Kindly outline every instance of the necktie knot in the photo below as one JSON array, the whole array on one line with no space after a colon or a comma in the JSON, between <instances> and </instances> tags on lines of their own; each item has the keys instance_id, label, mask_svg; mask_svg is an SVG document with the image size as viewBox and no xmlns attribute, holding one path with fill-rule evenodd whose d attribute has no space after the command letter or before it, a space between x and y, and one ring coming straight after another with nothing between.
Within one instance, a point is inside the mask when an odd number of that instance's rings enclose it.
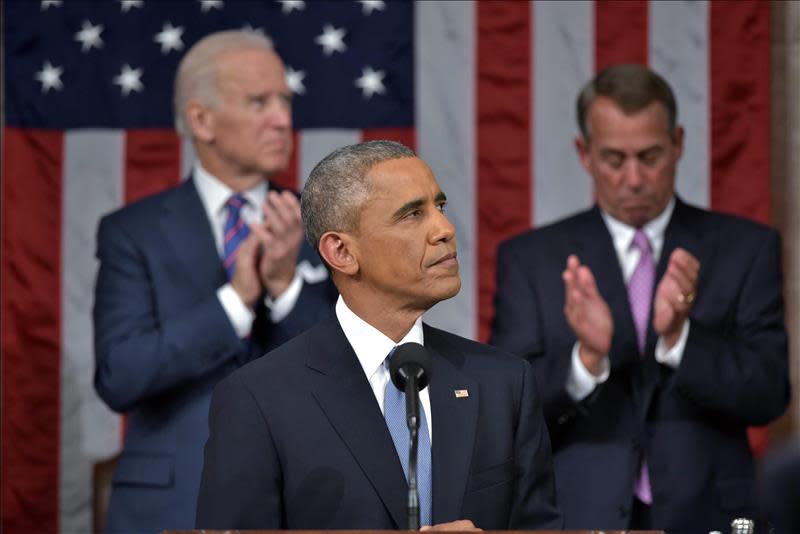
<instances>
[{"instance_id":1,"label":"necktie knot","mask_svg":"<svg viewBox=\"0 0 800 534\"><path fill-rule=\"evenodd\" d=\"M643 254L647 253L647 254L651 253L651 249L650 242L646 234L642 229L638 229L635 233L633 238L632 247L636 248Z\"/></svg>"},{"instance_id":2,"label":"necktie knot","mask_svg":"<svg viewBox=\"0 0 800 534\"><path fill-rule=\"evenodd\" d=\"M226 202L226 206L228 209L229 214L239 214L243 206L247 203L247 199L240 193L236 193L231 196Z\"/></svg>"}]
</instances>

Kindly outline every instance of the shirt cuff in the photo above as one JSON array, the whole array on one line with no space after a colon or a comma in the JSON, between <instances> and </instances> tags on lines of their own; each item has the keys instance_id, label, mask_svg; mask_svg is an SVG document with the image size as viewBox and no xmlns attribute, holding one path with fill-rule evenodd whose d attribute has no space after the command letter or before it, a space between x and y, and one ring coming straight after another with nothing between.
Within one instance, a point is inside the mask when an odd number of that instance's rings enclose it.
<instances>
[{"instance_id":1,"label":"shirt cuff","mask_svg":"<svg viewBox=\"0 0 800 534\"><path fill-rule=\"evenodd\" d=\"M217 290L217 296L227 316L237 335L241 339L246 338L251 332L252 326L255 316L254 312L245 304L229 282Z\"/></svg>"},{"instance_id":2,"label":"shirt cuff","mask_svg":"<svg viewBox=\"0 0 800 534\"><path fill-rule=\"evenodd\" d=\"M265 304L270 311L270 320L275 323L282 321L293 309L298 299L303 286L303 280L299 272L296 270L294 278L284 292L275 299L273 299L267 295L264 300Z\"/></svg>"},{"instance_id":3,"label":"shirt cuff","mask_svg":"<svg viewBox=\"0 0 800 534\"><path fill-rule=\"evenodd\" d=\"M655 351L655 357L656 361L673 369L677 369L681 363L686 344L688 337L690 321L685 319L678 341L671 349L667 349L664 339L660 336L658 339Z\"/></svg>"},{"instance_id":4,"label":"shirt cuff","mask_svg":"<svg viewBox=\"0 0 800 534\"><path fill-rule=\"evenodd\" d=\"M599 384L603 383L610 377L610 365L608 356L604 357L601 363L601 372L599 376L594 375L588 371L581 360L579 355L580 343L576 342L573 347L571 358L571 368L567 378L566 389L568 394L573 401L578 402L589 396Z\"/></svg>"}]
</instances>

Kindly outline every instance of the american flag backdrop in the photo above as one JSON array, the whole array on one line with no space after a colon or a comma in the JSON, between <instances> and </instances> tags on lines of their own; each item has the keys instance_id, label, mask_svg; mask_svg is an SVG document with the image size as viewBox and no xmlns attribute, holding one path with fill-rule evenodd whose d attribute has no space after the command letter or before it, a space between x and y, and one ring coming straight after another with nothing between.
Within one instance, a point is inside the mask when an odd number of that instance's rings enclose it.
<instances>
[{"instance_id":1,"label":"american flag backdrop","mask_svg":"<svg viewBox=\"0 0 800 534\"><path fill-rule=\"evenodd\" d=\"M299 189L312 166L333 148L366 139L393 138L412 146L430 164L449 199L448 213L457 228L463 286L460 295L428 312L430 323L485 341L492 312L495 249L500 239L590 205L593 190L574 153L574 100L580 86L599 68L619 61L648 63L670 81L678 96L680 122L687 128L686 147L678 174L678 191L688 202L769 222L770 2L607 1L585 2L461 2L305 1L8 0L4 1L4 110L2 168L2 523L3 532L90 532L91 465L120 449L121 421L97 400L92 386L93 356L90 315L95 272L94 239L98 217L126 203L179 182L191 168L192 148L172 131L171 88L176 65L187 48L212 30L249 27L269 35L285 61L294 96L295 152L290 169L280 180Z\"/></svg>"}]
</instances>

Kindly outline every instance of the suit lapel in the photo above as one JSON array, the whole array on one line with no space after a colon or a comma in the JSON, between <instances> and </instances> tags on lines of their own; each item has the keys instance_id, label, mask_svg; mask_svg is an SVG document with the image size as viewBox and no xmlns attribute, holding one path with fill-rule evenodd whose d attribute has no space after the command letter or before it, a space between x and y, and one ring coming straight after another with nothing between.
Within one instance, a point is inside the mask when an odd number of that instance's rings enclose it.
<instances>
[{"instance_id":1,"label":"suit lapel","mask_svg":"<svg viewBox=\"0 0 800 534\"><path fill-rule=\"evenodd\" d=\"M677 247L684 248L698 259L701 265L705 265L711 253L711 247L705 245L701 234L702 228L699 222L693 218L692 209L676 197L675 208L665 231L664 243L656 270L656 288L666 272L670 256ZM660 367L652 356L647 362L644 373L643 396L644 400L643 407L648 407L659 380ZM658 339L652 325L652 311L649 325L647 345L649 354L654 351ZM702 285L698 283L698 289Z\"/></svg>"},{"instance_id":2,"label":"suit lapel","mask_svg":"<svg viewBox=\"0 0 800 534\"><path fill-rule=\"evenodd\" d=\"M316 383L312 388L312 393L337 433L348 448L384 504L397 528L406 526L406 515L407 485L402 467L384 419L373 393L355 354L337 321L334 317L321 325L318 336L321 341L306 361L307 366L323 376L314 378Z\"/></svg>"},{"instance_id":3,"label":"suit lapel","mask_svg":"<svg viewBox=\"0 0 800 534\"><path fill-rule=\"evenodd\" d=\"M576 242L574 247L582 263L588 265L594 276L601 294L606 301L612 314L615 329L610 354L612 368L617 368L624 364L637 363L639 356L636 339L635 328L628 298L627 288L611 236L602 218L599 209L595 206L587 215L582 229L574 233Z\"/></svg>"},{"instance_id":4,"label":"suit lapel","mask_svg":"<svg viewBox=\"0 0 800 534\"><path fill-rule=\"evenodd\" d=\"M185 266L183 270L199 288L205 291L210 286L217 287L227 280L216 246L208 218L192 179L188 179L165 200L160 222L163 233L169 247Z\"/></svg>"},{"instance_id":5,"label":"suit lapel","mask_svg":"<svg viewBox=\"0 0 800 534\"><path fill-rule=\"evenodd\" d=\"M464 355L456 352L441 342L437 333L425 325L425 345L433 354L433 369L431 373L430 393L433 427L432 455L433 483L433 518L435 523L460 517L463 498L466 488L476 432L480 391L477 383L462 373L460 369L464 360ZM466 390L469 395L456 397L456 390Z\"/></svg>"}]
</instances>

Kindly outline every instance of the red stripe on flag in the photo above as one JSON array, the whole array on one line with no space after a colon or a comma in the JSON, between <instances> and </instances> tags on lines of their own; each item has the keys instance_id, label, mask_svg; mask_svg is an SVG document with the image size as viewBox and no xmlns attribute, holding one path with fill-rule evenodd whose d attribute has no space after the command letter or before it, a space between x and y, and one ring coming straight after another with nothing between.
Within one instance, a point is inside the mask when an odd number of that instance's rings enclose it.
<instances>
[{"instance_id":1,"label":"red stripe on flag","mask_svg":"<svg viewBox=\"0 0 800 534\"><path fill-rule=\"evenodd\" d=\"M532 70L531 43L531 8L528 2L481 2L476 4L477 14L477 158L477 199L476 204L479 325L478 330L479 339L488 340L489 325L493 312L496 249L500 241L531 226L531 180L532 176L531 109L532 95L531 76Z\"/></svg>"},{"instance_id":2,"label":"red stripe on flag","mask_svg":"<svg viewBox=\"0 0 800 534\"><path fill-rule=\"evenodd\" d=\"M757 1L710 3L711 130L711 207L715 210L737 214L768 224L770 220L770 57L770 3ZM758 457L768 447L768 433L766 427L748 428L751 448Z\"/></svg>"},{"instance_id":3,"label":"red stripe on flag","mask_svg":"<svg viewBox=\"0 0 800 534\"><path fill-rule=\"evenodd\" d=\"M6 128L3 152L7 157L3 158L2 257L2 410L2 531L11 534L18 532L56 532L58 528L59 500L58 493L60 441L61 283L61 236L62 218L63 136L61 132Z\"/></svg>"},{"instance_id":4,"label":"red stripe on flag","mask_svg":"<svg viewBox=\"0 0 800 534\"><path fill-rule=\"evenodd\" d=\"M298 178L299 170L300 147L298 131L296 130L293 132L292 143L293 148L289 163L286 170L275 175L271 180L280 187L296 191L298 187L299 182Z\"/></svg>"},{"instance_id":5,"label":"red stripe on flag","mask_svg":"<svg viewBox=\"0 0 800 534\"><path fill-rule=\"evenodd\" d=\"M617 63L631 63L648 64L648 2L644 0L597 0L595 4L595 67L597 72L608 66Z\"/></svg>"},{"instance_id":6,"label":"red stripe on flag","mask_svg":"<svg viewBox=\"0 0 800 534\"><path fill-rule=\"evenodd\" d=\"M398 142L416 151L416 132L414 128L376 128L374 129L366 129L362 131L361 141L382 140L389 140Z\"/></svg>"},{"instance_id":7,"label":"red stripe on flag","mask_svg":"<svg viewBox=\"0 0 800 534\"><path fill-rule=\"evenodd\" d=\"M181 178L181 142L175 131L171 129L135 129L127 131L125 149L124 171L125 175L125 203L130 203L178 184Z\"/></svg>"},{"instance_id":8,"label":"red stripe on flag","mask_svg":"<svg viewBox=\"0 0 800 534\"><path fill-rule=\"evenodd\" d=\"M770 185L770 3L758 1L710 3L711 123L711 205L713 209L737 214L769 224Z\"/></svg>"}]
</instances>

